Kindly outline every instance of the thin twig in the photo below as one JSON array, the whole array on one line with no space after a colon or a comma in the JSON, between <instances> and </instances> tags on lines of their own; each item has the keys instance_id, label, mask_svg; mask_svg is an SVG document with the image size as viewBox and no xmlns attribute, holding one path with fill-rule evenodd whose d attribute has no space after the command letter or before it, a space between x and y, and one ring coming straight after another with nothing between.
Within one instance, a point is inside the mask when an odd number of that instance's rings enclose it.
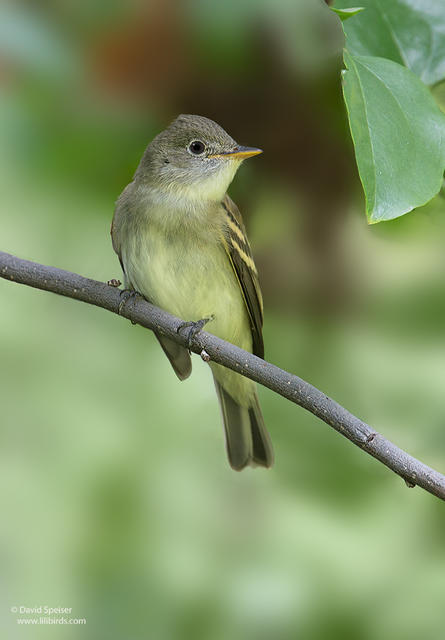
<instances>
[{"instance_id":1,"label":"thin twig","mask_svg":"<svg viewBox=\"0 0 445 640\"><path fill-rule=\"evenodd\" d=\"M408 486L418 486L445 501L445 476L424 464L399 448L312 385L301 379L243 350L201 330L192 340L191 350L207 360L211 359L267 387L312 413L404 479ZM139 296L126 297L114 286L86 278L70 272L21 259L0 251L0 276L5 279L55 293L98 306L129 319L133 322L167 336L182 345L187 347L187 334L178 330L183 321L152 305Z\"/></svg>"}]
</instances>

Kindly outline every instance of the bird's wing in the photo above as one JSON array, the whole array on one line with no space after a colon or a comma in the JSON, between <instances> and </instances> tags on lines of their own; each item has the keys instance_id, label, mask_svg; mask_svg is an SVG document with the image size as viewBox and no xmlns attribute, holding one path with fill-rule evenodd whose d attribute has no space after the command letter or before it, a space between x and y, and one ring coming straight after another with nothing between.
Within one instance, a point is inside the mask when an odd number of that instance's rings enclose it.
<instances>
[{"instance_id":1,"label":"bird's wing","mask_svg":"<svg viewBox=\"0 0 445 640\"><path fill-rule=\"evenodd\" d=\"M221 202L226 214L226 235L224 244L240 286L250 318L254 354L262 358L264 357L264 346L262 334L263 316L263 302L256 269L241 215L235 204L227 194Z\"/></svg>"},{"instance_id":2,"label":"bird's wing","mask_svg":"<svg viewBox=\"0 0 445 640\"><path fill-rule=\"evenodd\" d=\"M117 200L111 225L111 231L110 229L113 249L118 256L123 273L126 278L126 274L122 258L121 245L121 234L123 221L129 212L132 191L133 191L134 182L131 182L122 192ZM128 286L129 282L125 284Z\"/></svg>"}]
</instances>

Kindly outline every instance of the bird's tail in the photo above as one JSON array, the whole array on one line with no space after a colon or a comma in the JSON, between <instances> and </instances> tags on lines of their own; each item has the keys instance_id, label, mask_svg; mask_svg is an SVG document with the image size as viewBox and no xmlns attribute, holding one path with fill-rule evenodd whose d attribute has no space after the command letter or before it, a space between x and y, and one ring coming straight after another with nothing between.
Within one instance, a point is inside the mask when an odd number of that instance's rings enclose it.
<instances>
[{"instance_id":1,"label":"bird's tail","mask_svg":"<svg viewBox=\"0 0 445 640\"><path fill-rule=\"evenodd\" d=\"M271 440L265 426L256 391L248 408L244 407L235 401L215 378L215 384L222 412L226 438L226 445L229 462L233 469L240 470L249 465L254 467L256 466L271 467L273 463L273 450Z\"/></svg>"}]
</instances>

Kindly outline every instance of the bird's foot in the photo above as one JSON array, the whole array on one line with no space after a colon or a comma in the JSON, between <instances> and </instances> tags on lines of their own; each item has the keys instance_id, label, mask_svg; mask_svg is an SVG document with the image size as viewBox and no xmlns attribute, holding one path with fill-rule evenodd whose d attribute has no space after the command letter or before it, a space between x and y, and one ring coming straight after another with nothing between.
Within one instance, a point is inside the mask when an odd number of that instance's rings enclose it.
<instances>
[{"instance_id":1,"label":"bird's foot","mask_svg":"<svg viewBox=\"0 0 445 640\"><path fill-rule=\"evenodd\" d=\"M121 299L118 309L118 314L121 315L123 314L123 310L127 302L131 299L133 300L133 304L137 297L144 298L139 292L132 290L125 289L121 291L120 295ZM132 325L137 323L130 319Z\"/></svg>"},{"instance_id":2,"label":"bird's foot","mask_svg":"<svg viewBox=\"0 0 445 640\"><path fill-rule=\"evenodd\" d=\"M193 341L196 336L203 328L207 323L213 320L215 316L212 314L211 316L203 318L197 321L190 321L181 323L177 329L178 334L183 329L189 327L189 330L187 334L187 346L190 351L192 346Z\"/></svg>"},{"instance_id":3,"label":"bird's foot","mask_svg":"<svg viewBox=\"0 0 445 640\"><path fill-rule=\"evenodd\" d=\"M122 284L120 280L116 279L113 278L113 279L107 281L107 285L117 288Z\"/></svg>"}]
</instances>

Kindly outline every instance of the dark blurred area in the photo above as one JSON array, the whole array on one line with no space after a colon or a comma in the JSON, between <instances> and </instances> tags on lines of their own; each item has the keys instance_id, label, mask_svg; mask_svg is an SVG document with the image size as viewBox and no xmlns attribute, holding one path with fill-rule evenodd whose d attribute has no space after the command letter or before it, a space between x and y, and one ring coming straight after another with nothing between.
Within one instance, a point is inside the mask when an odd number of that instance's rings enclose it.
<instances>
[{"instance_id":1,"label":"dark blurred area","mask_svg":"<svg viewBox=\"0 0 445 640\"><path fill-rule=\"evenodd\" d=\"M125 638L349 638L439 638L442 632L441 598L444 590L443 509L439 501L405 484L307 413L265 390L259 392L276 450L274 470L233 473L226 464L216 398L207 367L196 359L192 379L180 385L152 335L97 309L0 281L0 339L2 416L0 561L2 569L2 623L9 638L48 638L48 626L20 627L11 606L67 606L88 625L58 627L58 637ZM130 179L149 140L180 113L196 113L214 119L242 144L260 146L265 154L243 166L229 190L245 217L264 293L266 358L314 383L402 447L432 466L444 469L445 304L443 234L445 230L443 194L418 211L389 223L368 227L341 92L342 28L322 0L172 1L5 2L0 9L0 163L2 250L103 280L121 276L108 234L115 200ZM436 97L444 105L444 87L435 88Z\"/></svg>"}]
</instances>

